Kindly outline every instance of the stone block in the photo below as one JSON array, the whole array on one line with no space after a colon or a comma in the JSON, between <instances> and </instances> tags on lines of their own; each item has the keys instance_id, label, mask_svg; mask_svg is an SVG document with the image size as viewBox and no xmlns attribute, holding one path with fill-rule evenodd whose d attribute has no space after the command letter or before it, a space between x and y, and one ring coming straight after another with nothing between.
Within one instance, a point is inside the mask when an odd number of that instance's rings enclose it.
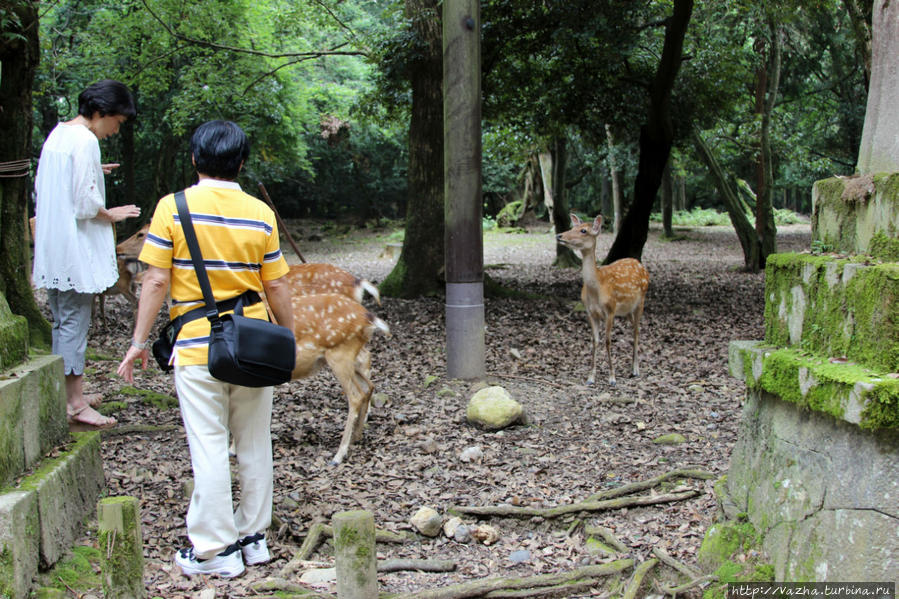
<instances>
[{"instance_id":1,"label":"stone block","mask_svg":"<svg viewBox=\"0 0 899 599\"><path fill-rule=\"evenodd\" d=\"M32 491L15 491L0 494L0 597L15 599L26 599L29 595L32 579L38 573L39 551L39 521L37 495Z\"/></svg>"},{"instance_id":2,"label":"stone block","mask_svg":"<svg viewBox=\"0 0 899 599\"><path fill-rule=\"evenodd\" d=\"M6 484L39 461L46 454L70 438L66 417L66 404L62 360L60 356L44 355L35 357L5 372L0 383L0 485Z\"/></svg>"},{"instance_id":3,"label":"stone block","mask_svg":"<svg viewBox=\"0 0 899 599\"><path fill-rule=\"evenodd\" d=\"M762 547L774 566L777 580L799 581L894 580L899 569L899 503L895 500L899 493L899 439L893 430L867 430L819 412L807 410L763 391L750 390L744 404L743 416L726 481L726 492L740 512L745 512L762 539Z\"/></svg>"},{"instance_id":4,"label":"stone block","mask_svg":"<svg viewBox=\"0 0 899 599\"><path fill-rule=\"evenodd\" d=\"M40 556L42 567L53 566L81 533L84 518L94 513L97 498L105 484L100 447L100 432L75 433L75 442L58 457L45 459L38 470L20 483L19 489L36 492L40 519Z\"/></svg>"},{"instance_id":5,"label":"stone block","mask_svg":"<svg viewBox=\"0 0 899 599\"><path fill-rule=\"evenodd\" d=\"M823 413L865 429L899 429L899 380L851 363L840 363L799 349L771 347L762 342L740 342L730 344L731 374L745 381L748 388L774 394L783 400L811 410Z\"/></svg>"},{"instance_id":6,"label":"stone block","mask_svg":"<svg viewBox=\"0 0 899 599\"><path fill-rule=\"evenodd\" d=\"M868 180L861 177L851 178L831 178L815 182L812 191L812 239L826 248L837 252L855 254L870 254L881 259L896 261L899 251L899 173L873 175Z\"/></svg>"},{"instance_id":7,"label":"stone block","mask_svg":"<svg viewBox=\"0 0 899 599\"><path fill-rule=\"evenodd\" d=\"M4 295L0 292L0 370L6 369L23 361L28 354L28 327L26 318L12 313Z\"/></svg>"},{"instance_id":8,"label":"stone block","mask_svg":"<svg viewBox=\"0 0 899 599\"><path fill-rule=\"evenodd\" d=\"M134 497L121 496L105 498L98 503L98 533L101 557L101 568L103 583L103 594L106 599L142 599L147 596L143 580L144 565L141 520L138 500Z\"/></svg>"},{"instance_id":9,"label":"stone block","mask_svg":"<svg viewBox=\"0 0 899 599\"><path fill-rule=\"evenodd\" d=\"M777 346L795 346L829 357L843 357L873 369L887 373L899 371L899 263L871 264L825 256L786 253L771 255L766 263L765 320L765 342Z\"/></svg>"}]
</instances>

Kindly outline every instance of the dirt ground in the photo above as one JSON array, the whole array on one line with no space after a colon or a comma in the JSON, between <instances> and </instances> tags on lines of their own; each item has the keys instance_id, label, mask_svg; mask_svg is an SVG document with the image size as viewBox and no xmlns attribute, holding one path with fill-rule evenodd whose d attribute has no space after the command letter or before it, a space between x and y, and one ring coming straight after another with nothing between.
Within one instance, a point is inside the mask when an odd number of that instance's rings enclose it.
<instances>
[{"instance_id":1,"label":"dirt ground","mask_svg":"<svg viewBox=\"0 0 899 599\"><path fill-rule=\"evenodd\" d=\"M132 495L140 498L146 563L145 580L150 597L199 597L202 590L214 587L216 598L261 596L252 586L279 573L303 541L313 523L328 523L335 512L359 509L372 511L378 529L411 533L410 517L423 505L445 514L452 505L554 507L584 500L592 494L685 467L725 474L740 416L744 385L727 374L728 341L763 338L763 275L742 273L742 256L735 232L725 227L679 230L682 240L664 242L653 228L642 258L652 277L641 329L640 377L629 378L630 324L616 320L613 349L618 385L609 387L603 358L595 387L584 386L589 371L590 333L585 314L576 308L580 290L580 271L554 269L555 244L547 227L516 234L491 232L485 235L485 271L503 285L534 295L535 299L486 299L486 383L503 386L526 410L527 423L496 432L483 431L466 423L466 403L480 385L445 378L443 298L404 300L385 298L381 306L366 302L391 327L392 337L376 336L371 345L376 396L362 440L352 446L347 460L336 468L327 464L337 447L346 415L346 401L329 371L276 388L273 421L275 468L274 525L269 537L275 560L228 581L184 578L171 561L176 549L188 545L184 522L188 502L183 483L192 480L188 452L176 402L161 408L128 391L114 371L130 339L131 309L122 298L107 301L108 322L92 327L86 391L103 391L106 402L121 402L118 433L104 436L103 457L109 495ZM403 592L492 576L528 576L566 571L612 559L589 551L585 526L606 526L627 547L627 556L643 562L655 546L694 568L702 536L716 515L713 480L687 480L699 494L688 500L549 518L462 518L468 525L491 524L500 535L493 544L416 536L407 542L378 544L378 557L453 560L456 570L444 574L406 571L378 575L381 591ZM383 254L390 240L385 231L323 233L317 223L297 222L288 225L308 262L331 262L378 283L389 273L395 260ZM809 225L781 227L778 250L799 251L809 248ZM138 375L138 388L174 397L171 377L153 369ZM325 542L309 559L333 567L333 549ZM652 441L667 433L680 433L684 443L663 446ZM608 591L596 586L569 597L603 596ZM153 432L126 432L131 424L160 426ZM604 233L597 254L603 257L613 239ZM479 447L481 457L465 461L471 447ZM326 582L315 589L335 592Z\"/></svg>"}]
</instances>

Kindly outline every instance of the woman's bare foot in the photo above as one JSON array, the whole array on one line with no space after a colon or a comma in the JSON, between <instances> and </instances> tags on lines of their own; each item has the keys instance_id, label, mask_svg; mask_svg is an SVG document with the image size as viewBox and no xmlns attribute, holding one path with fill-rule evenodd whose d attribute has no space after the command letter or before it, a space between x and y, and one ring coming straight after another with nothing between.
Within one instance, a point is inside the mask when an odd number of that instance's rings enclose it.
<instances>
[{"instance_id":1,"label":"woman's bare foot","mask_svg":"<svg viewBox=\"0 0 899 599\"><path fill-rule=\"evenodd\" d=\"M89 394L83 394L83 399L87 402L90 407L95 408L99 407L103 400L103 395L100 393L93 393Z\"/></svg>"},{"instance_id":2,"label":"woman's bare foot","mask_svg":"<svg viewBox=\"0 0 899 599\"><path fill-rule=\"evenodd\" d=\"M85 404L82 408L72 411L67 410L68 422L71 430L93 430L108 429L116 426L117 422L115 418L103 416L89 405Z\"/></svg>"}]
</instances>

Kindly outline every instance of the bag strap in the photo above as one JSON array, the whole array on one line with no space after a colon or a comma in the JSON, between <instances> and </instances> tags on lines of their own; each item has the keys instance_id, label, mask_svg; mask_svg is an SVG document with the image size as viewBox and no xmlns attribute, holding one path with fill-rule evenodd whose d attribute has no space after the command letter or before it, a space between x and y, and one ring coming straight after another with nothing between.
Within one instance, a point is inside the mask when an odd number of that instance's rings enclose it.
<instances>
[{"instance_id":1,"label":"bag strap","mask_svg":"<svg viewBox=\"0 0 899 599\"><path fill-rule=\"evenodd\" d=\"M261 298L255 290L250 289L237 296L216 302L217 310L219 314L233 310L240 315L242 308L253 305L261 301ZM178 331L186 324L206 316L206 305L194 308L175 318L170 321L171 325Z\"/></svg>"},{"instance_id":2,"label":"bag strap","mask_svg":"<svg viewBox=\"0 0 899 599\"><path fill-rule=\"evenodd\" d=\"M201 288L206 306L206 316L213 325L219 320L219 312L211 288L187 204L184 190L179 190L175 195L175 200L180 220L199 284Z\"/></svg>"}]
</instances>

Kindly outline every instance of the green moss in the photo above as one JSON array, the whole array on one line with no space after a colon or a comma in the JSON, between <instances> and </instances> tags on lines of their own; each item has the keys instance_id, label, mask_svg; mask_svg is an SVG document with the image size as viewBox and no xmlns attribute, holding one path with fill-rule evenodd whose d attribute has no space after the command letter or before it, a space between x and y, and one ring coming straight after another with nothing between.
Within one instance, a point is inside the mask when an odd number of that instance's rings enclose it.
<instances>
[{"instance_id":1,"label":"green moss","mask_svg":"<svg viewBox=\"0 0 899 599\"><path fill-rule=\"evenodd\" d=\"M125 409L127 405L125 402L119 401L113 401L109 402L103 402L96 410L105 416L109 416Z\"/></svg>"},{"instance_id":2,"label":"green moss","mask_svg":"<svg viewBox=\"0 0 899 599\"><path fill-rule=\"evenodd\" d=\"M135 396L141 398L142 402L156 407L161 410L166 410L178 407L178 400L171 396L143 389L138 389L131 386L123 386L118 392L124 395Z\"/></svg>"},{"instance_id":3,"label":"green moss","mask_svg":"<svg viewBox=\"0 0 899 599\"><path fill-rule=\"evenodd\" d=\"M99 550L90 546L77 546L72 549L72 553L65 559L59 561L50 570L38 575L38 585L66 591L70 590L78 595L92 591L99 591L101 584L100 578L97 572L99 570L100 554Z\"/></svg>"},{"instance_id":4,"label":"green moss","mask_svg":"<svg viewBox=\"0 0 899 599\"><path fill-rule=\"evenodd\" d=\"M877 231L873 237L870 244L869 249L871 256L883 261L892 262L899 262L899 239L889 237L882 231Z\"/></svg>"},{"instance_id":5,"label":"green moss","mask_svg":"<svg viewBox=\"0 0 899 599\"><path fill-rule=\"evenodd\" d=\"M0 597L11 597L14 595L15 587L13 558L12 553L8 547L4 545L0 554Z\"/></svg>"},{"instance_id":6,"label":"green moss","mask_svg":"<svg viewBox=\"0 0 899 599\"><path fill-rule=\"evenodd\" d=\"M866 429L891 428L899 427L899 379L886 378L881 374L851 363L833 363L822 357L806 354L797 350L786 348L765 352L763 360L763 374L757 381L747 380L747 385L764 390L792 403L829 414L838 419L845 419L845 413L854 392L863 405L858 425Z\"/></svg>"},{"instance_id":7,"label":"green moss","mask_svg":"<svg viewBox=\"0 0 899 599\"><path fill-rule=\"evenodd\" d=\"M36 490L40 484L42 480L57 469L60 463L68 459L71 454L77 451L82 447L93 444L99 445L100 441L100 431L89 431L72 433L74 440L73 444L64 448L56 457L48 457L43 459L39 468L33 473L19 483L18 488L22 490Z\"/></svg>"}]
</instances>

